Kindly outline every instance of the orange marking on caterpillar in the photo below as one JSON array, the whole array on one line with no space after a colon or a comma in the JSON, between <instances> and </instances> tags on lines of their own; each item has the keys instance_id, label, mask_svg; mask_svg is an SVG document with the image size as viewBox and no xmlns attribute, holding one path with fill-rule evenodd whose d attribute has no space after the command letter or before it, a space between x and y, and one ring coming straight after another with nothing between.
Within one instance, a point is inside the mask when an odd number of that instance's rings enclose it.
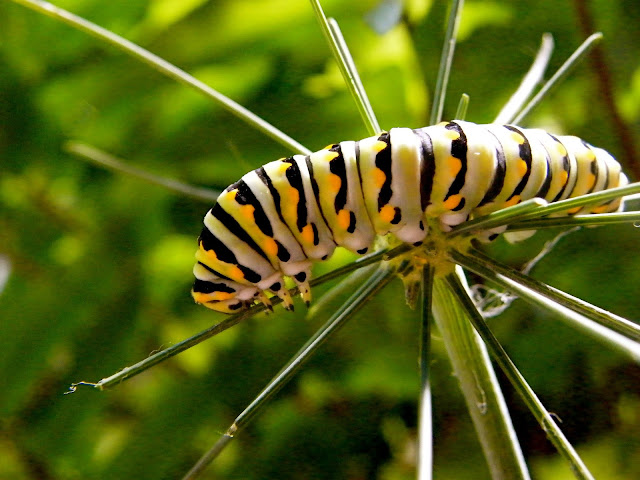
<instances>
[{"instance_id":1,"label":"orange marking on caterpillar","mask_svg":"<svg viewBox=\"0 0 640 480\"><path fill-rule=\"evenodd\" d=\"M512 198L505 202L505 207L509 207L517 204L520 203L521 199L522 198L518 195L516 195L512 197Z\"/></svg>"},{"instance_id":2,"label":"orange marking on caterpillar","mask_svg":"<svg viewBox=\"0 0 640 480\"><path fill-rule=\"evenodd\" d=\"M462 168L462 164L461 160L455 157L451 156L447 159L447 165L449 172L450 176L455 178L461 169Z\"/></svg>"},{"instance_id":3,"label":"orange marking on caterpillar","mask_svg":"<svg viewBox=\"0 0 640 480\"><path fill-rule=\"evenodd\" d=\"M350 213L347 209L343 209L338 212L337 217L337 221L338 225L341 229L346 231L350 224Z\"/></svg>"},{"instance_id":4,"label":"orange marking on caterpillar","mask_svg":"<svg viewBox=\"0 0 640 480\"><path fill-rule=\"evenodd\" d=\"M388 204L387 204L380 209L379 215L381 220L385 222L389 223L394 219L395 215L395 209L392 205Z\"/></svg>"},{"instance_id":5,"label":"orange marking on caterpillar","mask_svg":"<svg viewBox=\"0 0 640 480\"><path fill-rule=\"evenodd\" d=\"M372 172L373 178L373 184L378 188L376 189L381 189L384 184L386 180L386 176L384 172L380 169L379 168L375 168Z\"/></svg>"},{"instance_id":6,"label":"orange marking on caterpillar","mask_svg":"<svg viewBox=\"0 0 640 480\"><path fill-rule=\"evenodd\" d=\"M269 256L273 257L277 255L278 247L276 242L273 238L269 237L265 238L262 244L262 248L265 253Z\"/></svg>"},{"instance_id":7,"label":"orange marking on caterpillar","mask_svg":"<svg viewBox=\"0 0 640 480\"><path fill-rule=\"evenodd\" d=\"M335 193L339 191L342 184L342 180L341 179L338 175L334 174L330 174L327 178L328 185L330 190Z\"/></svg>"},{"instance_id":8,"label":"orange marking on caterpillar","mask_svg":"<svg viewBox=\"0 0 640 480\"><path fill-rule=\"evenodd\" d=\"M520 159L517 163L517 169L518 173L521 178L524 177L528 169L527 163L522 159Z\"/></svg>"},{"instance_id":9,"label":"orange marking on caterpillar","mask_svg":"<svg viewBox=\"0 0 640 480\"><path fill-rule=\"evenodd\" d=\"M301 236L304 242L305 242L310 245L312 245L314 241L314 236L313 229L311 225L312 224L308 224L303 227L303 228L301 232Z\"/></svg>"},{"instance_id":10,"label":"orange marking on caterpillar","mask_svg":"<svg viewBox=\"0 0 640 480\"><path fill-rule=\"evenodd\" d=\"M459 206L461 201L462 201L462 196L458 194L457 195L453 195L448 198L444 203L445 208L446 208L453 211L455 208Z\"/></svg>"}]
</instances>

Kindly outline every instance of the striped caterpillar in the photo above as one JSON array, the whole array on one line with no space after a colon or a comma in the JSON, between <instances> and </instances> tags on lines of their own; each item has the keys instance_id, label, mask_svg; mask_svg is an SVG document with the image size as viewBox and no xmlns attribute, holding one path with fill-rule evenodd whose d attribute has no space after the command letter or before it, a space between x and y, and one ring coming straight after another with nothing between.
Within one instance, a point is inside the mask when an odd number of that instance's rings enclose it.
<instances>
[{"instance_id":1,"label":"striped caterpillar","mask_svg":"<svg viewBox=\"0 0 640 480\"><path fill-rule=\"evenodd\" d=\"M542 130L495 124L481 125L457 120L419 129L398 128L358 141L343 141L307 156L299 155L274 161L246 174L222 193L204 219L204 227L198 240L192 294L195 301L217 311L228 313L236 312L256 301L271 305L265 291L272 292L283 300L285 308L292 309L292 300L284 284L285 275L294 279L306 304L310 301L309 277L312 261L327 259L339 245L361 255L369 251L376 236L391 233L402 242L420 245L428 234L427 220L434 220L443 231L476 217L537 197L551 202L625 185L627 180L618 163L609 153L572 136L555 136ZM568 213L603 213L619 210L623 202L618 199L604 204L579 208ZM493 240L503 228L477 234L482 240Z\"/></svg>"}]
</instances>

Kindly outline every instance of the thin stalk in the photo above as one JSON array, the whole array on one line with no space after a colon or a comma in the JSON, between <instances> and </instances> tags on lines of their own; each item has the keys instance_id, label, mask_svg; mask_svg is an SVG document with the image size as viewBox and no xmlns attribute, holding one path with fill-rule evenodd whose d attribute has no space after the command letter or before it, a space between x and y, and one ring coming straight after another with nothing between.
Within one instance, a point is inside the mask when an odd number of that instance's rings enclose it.
<instances>
[{"instance_id":1,"label":"thin stalk","mask_svg":"<svg viewBox=\"0 0 640 480\"><path fill-rule=\"evenodd\" d=\"M433 476L433 449L432 408L430 382L430 366L431 358L430 354L431 328L431 319L432 315L431 304L433 286L434 270L431 265L426 265L423 270L423 276L421 284L421 292L422 304L421 315L422 319L421 324L419 354L420 376L420 388L418 444L417 476L418 480L431 480Z\"/></svg>"},{"instance_id":2,"label":"thin stalk","mask_svg":"<svg viewBox=\"0 0 640 480\"><path fill-rule=\"evenodd\" d=\"M580 63L597 43L603 38L602 34L598 32L588 37L581 45L546 83L541 89L527 105L513 120L513 124L520 124L523 119L531 112L550 91L558 85L560 81L567 77L576 65Z\"/></svg>"},{"instance_id":3,"label":"thin stalk","mask_svg":"<svg viewBox=\"0 0 640 480\"><path fill-rule=\"evenodd\" d=\"M461 96L454 119L464 120L466 117L470 99L469 95L464 92Z\"/></svg>"},{"instance_id":4,"label":"thin stalk","mask_svg":"<svg viewBox=\"0 0 640 480\"><path fill-rule=\"evenodd\" d=\"M275 127L232 100L170 63L139 46L101 27L52 4L41 0L10 0L35 11L60 21L111 45L168 77L203 94L223 108L245 122L295 153L308 154L312 152Z\"/></svg>"},{"instance_id":5,"label":"thin stalk","mask_svg":"<svg viewBox=\"0 0 640 480\"><path fill-rule=\"evenodd\" d=\"M616 224L633 223L640 222L640 212L633 211L627 212L587 215L535 219L519 221L508 226L507 231L530 230L535 230L547 228L565 227L566 228L587 226L592 227Z\"/></svg>"},{"instance_id":6,"label":"thin stalk","mask_svg":"<svg viewBox=\"0 0 640 480\"><path fill-rule=\"evenodd\" d=\"M491 477L497 479L526 479L530 478L509 414L507 407L485 346L471 325L468 313L463 309L456 293L449 287L444 279L436 277L434 281L433 296L433 317L452 364L454 374L459 383L491 473Z\"/></svg>"},{"instance_id":7,"label":"thin stalk","mask_svg":"<svg viewBox=\"0 0 640 480\"><path fill-rule=\"evenodd\" d=\"M335 333L369 300L395 276L395 270L388 268L380 268L343 304L327 322L292 358L251 403L235 420L228 429L212 447L183 478L183 480L192 480L201 474L206 468L223 450L237 433L242 430L274 394L278 392L305 363L310 357L331 335Z\"/></svg>"},{"instance_id":8,"label":"thin stalk","mask_svg":"<svg viewBox=\"0 0 640 480\"><path fill-rule=\"evenodd\" d=\"M640 181L623 186L588 194L551 203L541 206L538 210L534 210L530 213L526 214L517 221L522 221L530 219L568 211L575 208L598 203L605 203L616 198L623 197L630 194L640 193Z\"/></svg>"},{"instance_id":9,"label":"thin stalk","mask_svg":"<svg viewBox=\"0 0 640 480\"><path fill-rule=\"evenodd\" d=\"M465 268L507 289L516 293L524 299L548 310L552 309L560 314L573 325L589 328L590 333L596 333L599 339L614 343L617 348L626 351L635 359L640 359L640 326L628 320L531 278L495 261L477 250L472 250L466 254L454 251L450 252L451 259ZM567 309L585 318L577 321L574 315L567 315Z\"/></svg>"},{"instance_id":10,"label":"thin stalk","mask_svg":"<svg viewBox=\"0 0 640 480\"><path fill-rule=\"evenodd\" d=\"M356 69L352 58L336 21L332 19L328 20L320 4L319 0L310 0L315 13L327 42L331 49L340 71L347 86L369 133L373 135L380 133L380 128Z\"/></svg>"},{"instance_id":11,"label":"thin stalk","mask_svg":"<svg viewBox=\"0 0 640 480\"><path fill-rule=\"evenodd\" d=\"M463 223L453 228L448 234L451 237L466 233L493 228L500 226L564 212L575 208L598 203L605 203L613 199L640 192L640 182L628 185L563 200L551 203L539 198L530 199L518 204Z\"/></svg>"},{"instance_id":12,"label":"thin stalk","mask_svg":"<svg viewBox=\"0 0 640 480\"><path fill-rule=\"evenodd\" d=\"M453 228L448 234L450 238L465 233L492 228L508 224L527 215L532 212L536 212L542 207L547 205L547 202L539 198L533 198L510 207L505 208L463 223Z\"/></svg>"},{"instance_id":13,"label":"thin stalk","mask_svg":"<svg viewBox=\"0 0 640 480\"><path fill-rule=\"evenodd\" d=\"M221 322L191 337L168 348L156 353L129 367L126 367L115 374L102 379L97 383L82 381L72 384L68 393L73 393L77 386L85 385L94 387L100 390L105 390L113 387L176 355L222 332L248 318L267 309L264 305L257 305L247 310L227 317Z\"/></svg>"},{"instance_id":14,"label":"thin stalk","mask_svg":"<svg viewBox=\"0 0 640 480\"><path fill-rule=\"evenodd\" d=\"M105 167L118 173L123 173L130 175L159 186L178 194L209 202L216 200L220 192L210 189L197 187L181 182L151 173L147 171L130 165L120 159L90 145L81 142L73 141L69 141L64 146L64 150L77 156L82 159L92 162L102 167Z\"/></svg>"},{"instance_id":15,"label":"thin stalk","mask_svg":"<svg viewBox=\"0 0 640 480\"><path fill-rule=\"evenodd\" d=\"M436 83L434 94L434 104L433 102L430 118L430 124L433 125L441 121L445 103L447 87L452 65L455 48L457 31L461 15L462 8L464 0L453 0L445 37Z\"/></svg>"},{"instance_id":16,"label":"thin stalk","mask_svg":"<svg viewBox=\"0 0 640 480\"><path fill-rule=\"evenodd\" d=\"M80 386L92 386L102 391L115 386L176 355L218 334L257 314L268 310L263 304L254 305L247 310L227 317L219 323L185 340L152 355L139 362L97 382L80 381L72 384L68 393L73 393ZM408 250L407 245L402 245L388 252L384 250L362 257L351 263L333 270L327 274L311 279L309 283L313 287L334 279L340 276L381 261L389 255L396 256ZM281 303L281 298L273 297L271 301L274 306ZM299 293L297 287L289 291L292 297Z\"/></svg>"},{"instance_id":17,"label":"thin stalk","mask_svg":"<svg viewBox=\"0 0 640 480\"><path fill-rule=\"evenodd\" d=\"M371 275L376 266L372 264L353 272L335 285L331 287L319 298L314 298L313 302L307 311L306 320L311 321L318 316L324 316L326 311L330 311L341 296L347 296L348 293L353 292L355 288L365 280L365 278Z\"/></svg>"},{"instance_id":18,"label":"thin stalk","mask_svg":"<svg viewBox=\"0 0 640 480\"><path fill-rule=\"evenodd\" d=\"M553 38L550 33L546 33L542 36L542 40L540 48L533 63L517 89L495 118L494 123L501 124L510 124L532 94L535 88L542 80L552 54L554 46Z\"/></svg>"},{"instance_id":19,"label":"thin stalk","mask_svg":"<svg viewBox=\"0 0 640 480\"><path fill-rule=\"evenodd\" d=\"M382 131L365 90L351 54L337 22L334 18L329 18L328 20L332 35L336 42L339 50L346 64L347 73L350 75L350 79L353 83L355 88L355 97L352 91L352 96L356 102L359 109L364 108L366 116L363 120L369 132L370 133L377 134Z\"/></svg>"},{"instance_id":20,"label":"thin stalk","mask_svg":"<svg viewBox=\"0 0 640 480\"><path fill-rule=\"evenodd\" d=\"M482 338L491 355L520 395L543 429L549 439L569 463L576 478L583 479L593 479L593 477L553 419L551 415L540 401L532 389L518 370L489 328L458 278L454 273L446 276L446 283L455 293L462 306L466 311L476 331Z\"/></svg>"}]
</instances>

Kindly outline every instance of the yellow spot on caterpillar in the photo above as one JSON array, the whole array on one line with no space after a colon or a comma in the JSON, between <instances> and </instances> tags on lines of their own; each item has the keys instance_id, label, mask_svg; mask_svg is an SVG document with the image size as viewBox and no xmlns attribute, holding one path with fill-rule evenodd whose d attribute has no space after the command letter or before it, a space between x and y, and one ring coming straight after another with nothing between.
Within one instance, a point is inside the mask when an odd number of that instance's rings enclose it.
<instances>
[{"instance_id":1,"label":"yellow spot on caterpillar","mask_svg":"<svg viewBox=\"0 0 640 480\"><path fill-rule=\"evenodd\" d=\"M313 229L311 225L312 224L308 224L303 227L303 228L301 232L301 236L304 242L310 245L312 245L314 241L314 236Z\"/></svg>"},{"instance_id":2,"label":"yellow spot on caterpillar","mask_svg":"<svg viewBox=\"0 0 640 480\"><path fill-rule=\"evenodd\" d=\"M446 130L445 135L445 137L452 141L456 140L460 138L460 134L456 131L452 130Z\"/></svg>"},{"instance_id":3,"label":"yellow spot on caterpillar","mask_svg":"<svg viewBox=\"0 0 640 480\"><path fill-rule=\"evenodd\" d=\"M520 145L525 143L523 136L516 132L512 131L510 133L511 138L517 143Z\"/></svg>"},{"instance_id":4,"label":"yellow spot on caterpillar","mask_svg":"<svg viewBox=\"0 0 640 480\"><path fill-rule=\"evenodd\" d=\"M567 155L567 151L563 144L559 142L556 142L556 145L557 151L561 156L565 156Z\"/></svg>"},{"instance_id":5,"label":"yellow spot on caterpillar","mask_svg":"<svg viewBox=\"0 0 640 480\"><path fill-rule=\"evenodd\" d=\"M204 247L202 242L199 242L199 252L205 255L206 258L216 261L218 260L216 255L214 251L212 250L206 250Z\"/></svg>"},{"instance_id":6,"label":"yellow spot on caterpillar","mask_svg":"<svg viewBox=\"0 0 640 480\"><path fill-rule=\"evenodd\" d=\"M395 215L395 209L392 205L387 204L380 209L379 215L381 220L385 222L389 223L394 219Z\"/></svg>"},{"instance_id":7,"label":"yellow spot on caterpillar","mask_svg":"<svg viewBox=\"0 0 640 480\"><path fill-rule=\"evenodd\" d=\"M330 190L333 192L338 192L340 189L342 182L341 178L338 175L334 174L330 174L327 178L328 185Z\"/></svg>"},{"instance_id":8,"label":"yellow spot on caterpillar","mask_svg":"<svg viewBox=\"0 0 640 480\"><path fill-rule=\"evenodd\" d=\"M284 175L286 171L290 168L292 164L287 162L283 162L284 158L279 160L279 162L276 167L277 171L276 173L279 175Z\"/></svg>"},{"instance_id":9,"label":"yellow spot on caterpillar","mask_svg":"<svg viewBox=\"0 0 640 480\"><path fill-rule=\"evenodd\" d=\"M518 174L521 178L524 177L528 169L527 163L524 160L520 159L517 164Z\"/></svg>"},{"instance_id":10,"label":"yellow spot on caterpillar","mask_svg":"<svg viewBox=\"0 0 640 480\"><path fill-rule=\"evenodd\" d=\"M229 197L229 200L235 200L238 193L238 190L236 189L232 189L234 190L225 191L220 195L220 199L222 199L226 197Z\"/></svg>"},{"instance_id":11,"label":"yellow spot on caterpillar","mask_svg":"<svg viewBox=\"0 0 640 480\"><path fill-rule=\"evenodd\" d=\"M278 247L276 241L272 238L268 237L266 238L265 238L262 244L262 249L268 256L272 256L272 257L277 255Z\"/></svg>"},{"instance_id":12,"label":"yellow spot on caterpillar","mask_svg":"<svg viewBox=\"0 0 640 480\"><path fill-rule=\"evenodd\" d=\"M341 229L346 231L350 224L350 213L347 209L343 209L338 212L337 217L337 221L338 225Z\"/></svg>"},{"instance_id":13,"label":"yellow spot on caterpillar","mask_svg":"<svg viewBox=\"0 0 640 480\"><path fill-rule=\"evenodd\" d=\"M447 164L449 171L450 176L454 178L455 178L461 169L462 168L462 164L461 160L452 156L450 156L447 160Z\"/></svg>"},{"instance_id":14,"label":"yellow spot on caterpillar","mask_svg":"<svg viewBox=\"0 0 640 480\"><path fill-rule=\"evenodd\" d=\"M387 147L387 143L379 140L371 146L372 150L373 150L378 153L383 150Z\"/></svg>"},{"instance_id":15,"label":"yellow spot on caterpillar","mask_svg":"<svg viewBox=\"0 0 640 480\"><path fill-rule=\"evenodd\" d=\"M578 212L583 208L581 207L575 207L575 208L567 210L567 214L572 215Z\"/></svg>"},{"instance_id":16,"label":"yellow spot on caterpillar","mask_svg":"<svg viewBox=\"0 0 640 480\"><path fill-rule=\"evenodd\" d=\"M507 207L515 205L519 203L521 198L519 195L516 195L506 202L505 203L505 207Z\"/></svg>"},{"instance_id":17,"label":"yellow spot on caterpillar","mask_svg":"<svg viewBox=\"0 0 640 480\"><path fill-rule=\"evenodd\" d=\"M462 200L462 196L458 194L457 195L453 195L448 198L444 203L445 208L449 210L453 210L457 207L458 207L460 203Z\"/></svg>"},{"instance_id":18,"label":"yellow spot on caterpillar","mask_svg":"<svg viewBox=\"0 0 640 480\"><path fill-rule=\"evenodd\" d=\"M379 168L375 168L372 172L373 178L373 183L378 189L382 188L383 184L385 183L386 177L385 173L380 169Z\"/></svg>"},{"instance_id":19,"label":"yellow spot on caterpillar","mask_svg":"<svg viewBox=\"0 0 640 480\"><path fill-rule=\"evenodd\" d=\"M567 181L568 181L569 175L567 171L562 171L560 176L562 183L562 185L566 185Z\"/></svg>"},{"instance_id":20,"label":"yellow spot on caterpillar","mask_svg":"<svg viewBox=\"0 0 640 480\"><path fill-rule=\"evenodd\" d=\"M592 174L591 173L589 180L589 187L588 189L590 190L594 188L596 181L596 176Z\"/></svg>"},{"instance_id":21,"label":"yellow spot on caterpillar","mask_svg":"<svg viewBox=\"0 0 640 480\"><path fill-rule=\"evenodd\" d=\"M337 152L329 151L329 149L334 147L334 145L329 145L324 149L313 154L313 159L328 162L329 162L340 155Z\"/></svg>"}]
</instances>

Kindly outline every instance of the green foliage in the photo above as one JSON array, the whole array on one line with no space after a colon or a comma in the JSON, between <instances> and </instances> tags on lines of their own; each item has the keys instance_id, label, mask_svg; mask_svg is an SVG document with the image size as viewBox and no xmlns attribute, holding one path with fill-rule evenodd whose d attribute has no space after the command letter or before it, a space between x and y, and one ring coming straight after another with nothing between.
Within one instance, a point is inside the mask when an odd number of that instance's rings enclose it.
<instances>
[{"instance_id":1,"label":"green foliage","mask_svg":"<svg viewBox=\"0 0 640 480\"><path fill-rule=\"evenodd\" d=\"M84 389L71 396L62 396L70 382L103 378L218 321L221 317L192 303L189 294L193 249L207 205L84 163L60 150L66 139L84 140L156 173L220 190L249 170L289 153L206 100L91 38L4 0L0 7L0 255L10 262L10 277L0 296L0 419L0 478L175 478L183 473L325 319L319 314L307 323L303 306L246 322L104 394ZM416 315L405 307L400 282L394 282L323 349L212 467L210 478L367 478L412 479L418 387ZM128 0L88 0L58 4L136 42L203 79L313 150L332 142L367 136L358 114L343 84L307 2L218 0L181 2ZM640 372L637 366L519 301L506 314L492 321L492 328L545 404L562 418L564 430L599 480L640 477L635 458L640 448ZM514 89L533 58L542 32L552 32L557 46L552 65L558 66L584 38L572 1L497 1L467 3L444 116L453 115L462 91L472 96L467 117L474 122L490 121ZM425 125L440 53L446 2L437 2L422 11L413 5L410 28L399 26L380 37L365 24L364 16L375 7L375 1L326 2L324 11L338 19L382 127ZM628 318L640 318L637 231L625 225L578 232L568 237L535 269L534 277ZM438 336L434 341L435 472L439 478L487 478L488 472ZM585 63L533 113L526 124L578 135L623 159L624 148L602 100L594 71ZM640 5L590 2L612 75L615 99L633 132L640 126L640 28ZM512 406L516 427L535 474L554 479L569 475L517 397ZM540 232L532 240L512 248L499 240L491 252L515 265L533 256L549 233ZM324 271L341 262L338 257L319 267Z\"/></svg>"}]
</instances>

